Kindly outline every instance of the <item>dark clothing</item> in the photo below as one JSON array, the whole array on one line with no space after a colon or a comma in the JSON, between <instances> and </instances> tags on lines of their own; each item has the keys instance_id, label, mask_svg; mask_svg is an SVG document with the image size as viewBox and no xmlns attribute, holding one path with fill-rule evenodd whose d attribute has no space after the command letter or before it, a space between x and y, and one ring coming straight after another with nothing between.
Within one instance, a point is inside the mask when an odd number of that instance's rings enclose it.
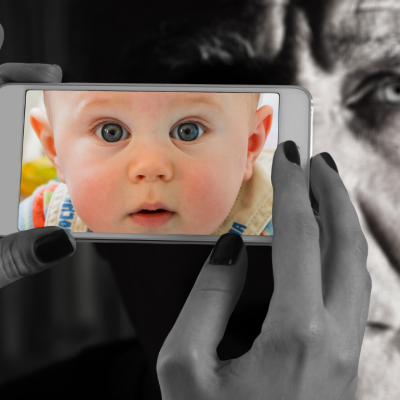
<instances>
[{"instance_id":1,"label":"dark clothing","mask_svg":"<svg viewBox=\"0 0 400 400\"><path fill-rule=\"evenodd\" d=\"M180 313L202 267L212 249L212 245L125 244L96 244L97 251L109 261L129 316L140 340L135 339L89 348L74 358L17 380L8 383L0 387L0 399L36 398L53 400L82 398L89 399L128 399L157 400L161 398L156 369L157 357L162 346ZM221 360L239 357L248 351L261 330L273 291L273 281L271 255L271 246L247 246L248 262L247 278L240 298L230 318L224 337L216 350Z\"/></svg>"},{"instance_id":2,"label":"dark clothing","mask_svg":"<svg viewBox=\"0 0 400 400\"><path fill-rule=\"evenodd\" d=\"M41 400L86 399L116 399L120 400L131 399L146 399L145 387L147 367L142 348L138 340L132 339L87 348L75 357L43 369L24 377L12 380L0 386L0 396L1 400L16 399L25 399L36 398Z\"/></svg>"}]
</instances>

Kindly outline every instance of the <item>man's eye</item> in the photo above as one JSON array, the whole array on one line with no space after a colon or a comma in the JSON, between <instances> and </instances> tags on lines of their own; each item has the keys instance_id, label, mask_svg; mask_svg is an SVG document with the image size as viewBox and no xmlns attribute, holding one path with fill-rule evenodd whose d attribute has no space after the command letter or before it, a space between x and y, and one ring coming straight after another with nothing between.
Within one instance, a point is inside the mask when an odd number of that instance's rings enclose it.
<instances>
[{"instance_id":1,"label":"man's eye","mask_svg":"<svg viewBox=\"0 0 400 400\"><path fill-rule=\"evenodd\" d=\"M392 105L400 105L400 80L394 80L393 78L393 80L385 82L380 85L379 86L376 94L378 99L382 102Z\"/></svg>"},{"instance_id":2,"label":"man's eye","mask_svg":"<svg viewBox=\"0 0 400 400\"><path fill-rule=\"evenodd\" d=\"M180 139L184 141L191 141L195 140L199 137L205 132L203 128L201 128L198 124L190 122L186 122L186 123L181 124L174 128L171 133L171 136L177 139Z\"/></svg>"},{"instance_id":3,"label":"man's eye","mask_svg":"<svg viewBox=\"0 0 400 400\"><path fill-rule=\"evenodd\" d=\"M370 104L381 105L396 106L400 105L400 77L394 76L375 78L370 79L367 83L361 85L356 92L351 95L346 101L347 105L351 107L360 104Z\"/></svg>"},{"instance_id":4,"label":"man's eye","mask_svg":"<svg viewBox=\"0 0 400 400\"><path fill-rule=\"evenodd\" d=\"M114 123L107 123L98 127L95 132L96 136L108 142L117 142L119 141L127 138L129 134L123 127L118 124Z\"/></svg>"}]
</instances>

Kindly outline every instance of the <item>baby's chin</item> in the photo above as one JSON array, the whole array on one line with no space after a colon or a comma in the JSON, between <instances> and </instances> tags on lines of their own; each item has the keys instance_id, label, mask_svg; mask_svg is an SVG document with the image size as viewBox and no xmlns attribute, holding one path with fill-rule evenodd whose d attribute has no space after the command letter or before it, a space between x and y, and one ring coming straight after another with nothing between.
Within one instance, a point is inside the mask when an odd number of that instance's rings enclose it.
<instances>
[{"instance_id":1,"label":"baby's chin","mask_svg":"<svg viewBox=\"0 0 400 400\"><path fill-rule=\"evenodd\" d=\"M205 228L203 227L199 228L189 227L175 226L169 227L165 226L133 227L119 226L121 227L111 226L93 227L87 226L91 231L95 233L126 234L139 234L162 235L211 235L216 229L214 226L209 228Z\"/></svg>"},{"instance_id":2,"label":"baby's chin","mask_svg":"<svg viewBox=\"0 0 400 400\"><path fill-rule=\"evenodd\" d=\"M211 235L220 225L219 221L212 221L196 220L190 219L190 222L186 222L178 213L166 211L154 212L145 211L127 215L120 223L100 224L96 220L93 224L87 223L87 225L92 232L122 234L126 233L135 234L168 235Z\"/></svg>"}]
</instances>

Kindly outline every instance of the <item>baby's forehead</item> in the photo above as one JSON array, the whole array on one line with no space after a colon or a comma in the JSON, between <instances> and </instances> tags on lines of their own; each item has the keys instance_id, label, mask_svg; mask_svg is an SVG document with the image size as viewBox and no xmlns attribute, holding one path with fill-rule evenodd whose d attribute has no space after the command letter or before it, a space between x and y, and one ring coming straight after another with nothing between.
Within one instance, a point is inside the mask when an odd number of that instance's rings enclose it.
<instances>
[{"instance_id":1,"label":"baby's forehead","mask_svg":"<svg viewBox=\"0 0 400 400\"><path fill-rule=\"evenodd\" d=\"M85 108L90 105L96 106L129 108L132 106L136 106L142 109L148 107L168 110L178 107L184 107L199 106L212 107L226 114L242 110L246 111L250 108L255 112L254 105L258 105L255 101L254 93L221 93L199 92L160 92L96 91L60 91L51 93L51 102L55 107L60 106L71 108L77 111Z\"/></svg>"},{"instance_id":2,"label":"baby's forehead","mask_svg":"<svg viewBox=\"0 0 400 400\"><path fill-rule=\"evenodd\" d=\"M141 98L145 97L162 98L167 101L192 100L199 100L221 102L234 100L239 101L248 101L249 96L253 96L255 93L232 93L198 92L144 92L114 91L49 91L51 95L52 99L59 98L70 101L77 101L77 102L96 99L105 99L109 98L115 100L121 97L121 100L125 100L129 98Z\"/></svg>"}]
</instances>

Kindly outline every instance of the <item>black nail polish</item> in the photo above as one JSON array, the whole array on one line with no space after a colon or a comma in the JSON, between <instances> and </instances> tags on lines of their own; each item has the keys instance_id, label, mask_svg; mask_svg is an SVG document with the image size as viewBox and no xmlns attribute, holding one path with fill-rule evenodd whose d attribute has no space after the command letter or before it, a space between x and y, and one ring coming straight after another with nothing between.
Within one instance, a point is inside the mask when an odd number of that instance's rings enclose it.
<instances>
[{"instance_id":1,"label":"black nail polish","mask_svg":"<svg viewBox=\"0 0 400 400\"><path fill-rule=\"evenodd\" d=\"M324 152L320 154L322 155L321 156L330 167L338 173L338 170L335 162L329 153L325 152Z\"/></svg>"},{"instance_id":2,"label":"black nail polish","mask_svg":"<svg viewBox=\"0 0 400 400\"><path fill-rule=\"evenodd\" d=\"M296 145L294 141L289 140L289 141L284 142L284 152L287 159L291 162L296 164L300 166L300 155Z\"/></svg>"},{"instance_id":3,"label":"black nail polish","mask_svg":"<svg viewBox=\"0 0 400 400\"><path fill-rule=\"evenodd\" d=\"M319 204L316 199L314 195L312 190L311 183L310 184L309 195L311 206L313 210L314 215L319 216ZM311 173L311 167L313 159L312 157L310 160L310 175Z\"/></svg>"},{"instance_id":4,"label":"black nail polish","mask_svg":"<svg viewBox=\"0 0 400 400\"><path fill-rule=\"evenodd\" d=\"M217 242L214 248L210 258L210 264L217 265L230 265L235 263L244 244L241 236L237 234L229 232L221 236Z\"/></svg>"},{"instance_id":5,"label":"black nail polish","mask_svg":"<svg viewBox=\"0 0 400 400\"><path fill-rule=\"evenodd\" d=\"M48 263L63 259L74 252L74 248L70 241L68 234L62 229L59 229L45 235L37 239L34 244L34 250L35 254L39 261L44 263Z\"/></svg>"}]
</instances>

